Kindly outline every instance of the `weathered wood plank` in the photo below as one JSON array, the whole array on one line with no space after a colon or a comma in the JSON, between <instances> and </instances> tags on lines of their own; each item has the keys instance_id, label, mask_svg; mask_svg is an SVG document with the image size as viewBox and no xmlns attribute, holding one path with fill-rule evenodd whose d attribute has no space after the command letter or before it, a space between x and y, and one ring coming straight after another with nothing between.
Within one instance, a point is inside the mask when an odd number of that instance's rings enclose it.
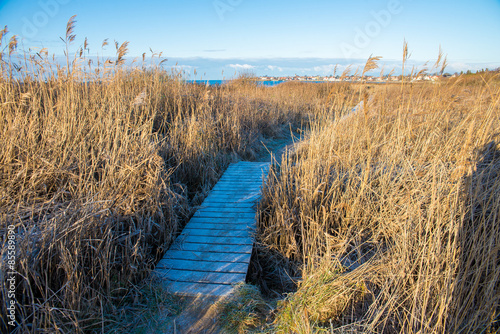
<instances>
[{"instance_id":1,"label":"weathered wood plank","mask_svg":"<svg viewBox=\"0 0 500 334\"><path fill-rule=\"evenodd\" d=\"M213 187L212 191L216 190L216 188L229 188L231 189L227 189L232 191L237 190L247 190L251 189L255 191L259 191L261 188L263 184L262 182L246 182L234 180L229 180L218 184L217 185Z\"/></svg>"},{"instance_id":2,"label":"weathered wood plank","mask_svg":"<svg viewBox=\"0 0 500 334\"><path fill-rule=\"evenodd\" d=\"M266 175L269 171L269 169L261 168L228 168L224 174L223 175L236 173L240 173L257 174L255 173L263 174L265 173Z\"/></svg>"},{"instance_id":3,"label":"weathered wood plank","mask_svg":"<svg viewBox=\"0 0 500 334\"><path fill-rule=\"evenodd\" d=\"M259 171L267 169L260 166L229 166L226 170L224 174L227 173L229 173L237 171Z\"/></svg>"},{"instance_id":4,"label":"weathered wood plank","mask_svg":"<svg viewBox=\"0 0 500 334\"><path fill-rule=\"evenodd\" d=\"M253 233L256 229L256 223L252 222L248 224L244 224L222 223L218 222L214 223L210 222L191 222L185 227L191 230L192 229L210 230L227 231L238 231L247 232L253 235Z\"/></svg>"},{"instance_id":5,"label":"weathered wood plank","mask_svg":"<svg viewBox=\"0 0 500 334\"><path fill-rule=\"evenodd\" d=\"M239 273L246 274L248 270L248 264L239 262L225 262L203 261L182 260L178 259L162 259L156 266L157 269L166 269L185 270L196 271L211 272L234 273Z\"/></svg>"},{"instance_id":6,"label":"weathered wood plank","mask_svg":"<svg viewBox=\"0 0 500 334\"><path fill-rule=\"evenodd\" d=\"M201 236L224 237L251 237L252 235L251 231L246 229L239 230L229 229L230 228L224 229L213 229L191 228L184 228L182 235L190 236Z\"/></svg>"},{"instance_id":7,"label":"weathered wood plank","mask_svg":"<svg viewBox=\"0 0 500 334\"><path fill-rule=\"evenodd\" d=\"M230 179L238 179L250 181L258 181L262 182L262 180L266 178L267 173L265 172L251 172L243 171L241 172L232 172L225 174L219 178L219 181Z\"/></svg>"},{"instance_id":8,"label":"weathered wood plank","mask_svg":"<svg viewBox=\"0 0 500 334\"><path fill-rule=\"evenodd\" d=\"M218 187L228 186L242 188L253 188L260 189L264 184L262 179L256 180L244 179L238 178L234 178L232 179L228 179L220 180L213 188Z\"/></svg>"},{"instance_id":9,"label":"weathered wood plank","mask_svg":"<svg viewBox=\"0 0 500 334\"><path fill-rule=\"evenodd\" d=\"M236 192L245 190L256 191L260 191L261 189L261 184L255 185L242 185L241 183L233 182L228 182L224 184L219 184L213 187L211 191L221 191Z\"/></svg>"},{"instance_id":10,"label":"weathered wood plank","mask_svg":"<svg viewBox=\"0 0 500 334\"><path fill-rule=\"evenodd\" d=\"M260 196L260 190L246 189L242 190L238 190L234 191L226 190L212 190L209 195L208 197L213 196L235 196L241 198L243 198L249 196Z\"/></svg>"},{"instance_id":11,"label":"weathered wood plank","mask_svg":"<svg viewBox=\"0 0 500 334\"><path fill-rule=\"evenodd\" d=\"M224 297L230 294L233 289L232 285L215 284L203 283L190 283L182 282L164 281L163 286L170 292L180 296L193 297L205 296Z\"/></svg>"},{"instance_id":12,"label":"weathered wood plank","mask_svg":"<svg viewBox=\"0 0 500 334\"><path fill-rule=\"evenodd\" d=\"M262 166L269 167L269 163L265 162L256 162L244 161L240 161L242 162L235 163L230 165L229 168L242 167L250 166L253 167Z\"/></svg>"},{"instance_id":13,"label":"weathered wood plank","mask_svg":"<svg viewBox=\"0 0 500 334\"><path fill-rule=\"evenodd\" d=\"M232 213L251 213L255 215L255 209L251 207L227 207L216 205L211 205L199 209L197 212L211 212Z\"/></svg>"},{"instance_id":14,"label":"weathered wood plank","mask_svg":"<svg viewBox=\"0 0 500 334\"><path fill-rule=\"evenodd\" d=\"M173 250L196 251L202 252L225 253L247 253L251 254L252 250L252 245L224 245L214 244L192 243L185 243L181 244L177 243L174 243L171 248Z\"/></svg>"},{"instance_id":15,"label":"weathered wood plank","mask_svg":"<svg viewBox=\"0 0 500 334\"><path fill-rule=\"evenodd\" d=\"M228 224L236 226L248 226L250 227L255 226L255 218L244 218L222 217L193 217L190 221L187 226L192 223L198 223L221 224Z\"/></svg>"},{"instance_id":16,"label":"weathered wood plank","mask_svg":"<svg viewBox=\"0 0 500 334\"><path fill-rule=\"evenodd\" d=\"M256 215L255 212L233 212L229 211L227 212L211 211L207 211L203 210L201 211L197 211L193 217L200 218L255 218Z\"/></svg>"},{"instance_id":17,"label":"weathered wood plank","mask_svg":"<svg viewBox=\"0 0 500 334\"><path fill-rule=\"evenodd\" d=\"M175 242L184 244L189 243L217 245L233 245L237 246L242 245L253 245L253 238L247 237L229 237L207 236L203 236L189 235L181 234L176 240Z\"/></svg>"},{"instance_id":18,"label":"weathered wood plank","mask_svg":"<svg viewBox=\"0 0 500 334\"><path fill-rule=\"evenodd\" d=\"M216 196L214 196L209 198L207 197L202 204L203 206L214 205L219 204L219 203L231 205L248 203L253 205L256 207L261 197L253 198L236 199L228 196L221 197L221 196L214 197Z\"/></svg>"},{"instance_id":19,"label":"weathered wood plank","mask_svg":"<svg viewBox=\"0 0 500 334\"><path fill-rule=\"evenodd\" d=\"M257 204L248 202L236 203L230 203L224 202L226 203L221 203L203 204L198 207L198 211L199 210L206 208L216 207L225 208L255 208Z\"/></svg>"},{"instance_id":20,"label":"weathered wood plank","mask_svg":"<svg viewBox=\"0 0 500 334\"><path fill-rule=\"evenodd\" d=\"M211 190L209 194L211 194L219 192L223 192L233 194L240 194L246 192L252 192L259 193L260 195L261 189L260 187L251 188L245 187L240 187L222 186L220 187L215 187Z\"/></svg>"},{"instance_id":21,"label":"weathered wood plank","mask_svg":"<svg viewBox=\"0 0 500 334\"><path fill-rule=\"evenodd\" d=\"M238 164L233 164L235 165L230 165L226 170L226 172L229 172L237 170L258 170L265 169L263 170L269 169L269 165L262 164L248 165L246 166Z\"/></svg>"},{"instance_id":22,"label":"weathered wood plank","mask_svg":"<svg viewBox=\"0 0 500 334\"><path fill-rule=\"evenodd\" d=\"M259 177L268 175L268 171L263 170L259 169L249 169L245 170L243 169L239 169L241 170L236 170L226 171L221 177L221 178L230 176L235 175L240 175L248 177L259 176Z\"/></svg>"},{"instance_id":23,"label":"weathered wood plank","mask_svg":"<svg viewBox=\"0 0 500 334\"><path fill-rule=\"evenodd\" d=\"M239 174L254 175L258 174L259 175L264 175L268 174L269 171L265 169L259 168L242 168L238 169L228 169L221 177L225 176L226 175Z\"/></svg>"},{"instance_id":24,"label":"weathered wood plank","mask_svg":"<svg viewBox=\"0 0 500 334\"><path fill-rule=\"evenodd\" d=\"M253 200L257 199L261 197L261 192L260 190L256 191L241 191L235 190L237 191L211 191L207 197L205 198L208 199L212 197L222 197L235 198L236 200L249 199Z\"/></svg>"},{"instance_id":25,"label":"weathered wood plank","mask_svg":"<svg viewBox=\"0 0 500 334\"><path fill-rule=\"evenodd\" d=\"M185 282L203 283L220 284L234 284L244 282L247 274L237 273L218 273L212 272L190 271L186 270L164 269L159 268L154 271L162 278L167 279L172 281Z\"/></svg>"},{"instance_id":26,"label":"weathered wood plank","mask_svg":"<svg viewBox=\"0 0 500 334\"><path fill-rule=\"evenodd\" d=\"M214 186L234 185L238 185L240 187L262 187L264 184L265 179L261 178L249 178L239 177L235 176L235 177L220 179L218 183Z\"/></svg>"},{"instance_id":27,"label":"weathered wood plank","mask_svg":"<svg viewBox=\"0 0 500 334\"><path fill-rule=\"evenodd\" d=\"M229 194L225 195L221 195L217 194L218 195L211 194L207 197L203 203L203 204L207 204L211 202L220 201L225 201L235 203L252 202L256 202L261 198L261 194L257 193L253 193L242 197L239 197L235 194L231 195Z\"/></svg>"},{"instance_id":28,"label":"weathered wood plank","mask_svg":"<svg viewBox=\"0 0 500 334\"><path fill-rule=\"evenodd\" d=\"M165 259L172 259L187 260L200 261L223 262L237 262L244 263L248 264L250 262L251 254L247 253L216 253L208 252L188 251L174 250L170 250L162 257Z\"/></svg>"},{"instance_id":29,"label":"weathered wood plank","mask_svg":"<svg viewBox=\"0 0 500 334\"><path fill-rule=\"evenodd\" d=\"M232 205L248 204L254 206L252 207L257 207L257 205L258 201L254 201L246 200L245 201L231 200L227 198L219 198L213 197L213 198L205 200L202 205L205 206L211 206L221 204L226 204L227 206Z\"/></svg>"},{"instance_id":30,"label":"weathered wood plank","mask_svg":"<svg viewBox=\"0 0 500 334\"><path fill-rule=\"evenodd\" d=\"M240 182L240 184L245 184L252 185L257 184L262 185L265 178L261 176L250 177L246 177L241 175L237 175L231 176L227 175L229 176L225 176L220 179L219 178L219 182L227 183L232 182Z\"/></svg>"},{"instance_id":31,"label":"weathered wood plank","mask_svg":"<svg viewBox=\"0 0 500 334\"><path fill-rule=\"evenodd\" d=\"M220 231L238 231L247 232L253 235L256 228L255 222L251 223L254 225L245 225L222 223L206 223L208 222L201 223L191 222L185 227L191 229L202 229Z\"/></svg>"},{"instance_id":32,"label":"weathered wood plank","mask_svg":"<svg viewBox=\"0 0 500 334\"><path fill-rule=\"evenodd\" d=\"M232 179L237 179L244 180L248 182L253 181L262 182L266 177L266 173L260 172L256 173L248 172L231 172L233 173L229 173L225 174L219 178L219 182L222 181Z\"/></svg>"}]
</instances>

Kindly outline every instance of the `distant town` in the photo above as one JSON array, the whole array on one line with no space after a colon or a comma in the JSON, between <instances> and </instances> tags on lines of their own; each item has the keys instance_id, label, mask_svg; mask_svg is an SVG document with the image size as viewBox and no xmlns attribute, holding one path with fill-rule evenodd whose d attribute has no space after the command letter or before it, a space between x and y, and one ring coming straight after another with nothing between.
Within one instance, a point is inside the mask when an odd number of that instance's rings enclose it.
<instances>
[{"instance_id":1,"label":"distant town","mask_svg":"<svg viewBox=\"0 0 500 334\"><path fill-rule=\"evenodd\" d=\"M261 76L257 77L257 80L262 81L289 81L312 82L338 82L342 81L349 82L369 82L378 83L397 82L401 82L403 76L399 75L393 75L389 74L382 76L364 76L354 75L342 76L338 75L320 76L315 76L305 75L301 76L297 75L291 76ZM482 73L489 72L500 73L500 67L493 70L485 69L475 72L470 71L451 74L450 73L436 74L438 73L430 74L419 74L412 76L405 76L405 80L408 80L412 82L434 82L444 78L454 78L463 75L468 75L476 73Z\"/></svg>"},{"instance_id":2,"label":"distant town","mask_svg":"<svg viewBox=\"0 0 500 334\"><path fill-rule=\"evenodd\" d=\"M360 81L377 83L396 82L400 82L402 78L400 74L399 76L388 75L380 77L367 76L363 77L359 76L346 76L342 77L338 75L336 76L331 75L329 76L302 76L297 75L293 76L264 76L258 77L258 81L289 81L312 82L338 82L342 81L349 82L362 82ZM437 81L443 78L453 78L458 76L461 74L455 73L456 74L430 75L421 75L416 77L412 77L411 80L412 82L417 81Z\"/></svg>"}]
</instances>

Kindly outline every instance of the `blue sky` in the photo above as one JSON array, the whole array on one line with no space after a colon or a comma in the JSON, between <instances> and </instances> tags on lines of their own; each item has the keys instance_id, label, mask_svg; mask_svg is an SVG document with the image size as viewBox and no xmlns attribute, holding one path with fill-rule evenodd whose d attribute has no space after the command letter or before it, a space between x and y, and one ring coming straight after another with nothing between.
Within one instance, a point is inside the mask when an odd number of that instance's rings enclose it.
<instances>
[{"instance_id":1,"label":"blue sky","mask_svg":"<svg viewBox=\"0 0 500 334\"><path fill-rule=\"evenodd\" d=\"M113 42L103 50L100 45L104 39L121 42L129 41L129 57L139 56L150 49L162 51L171 67L177 62L190 72L197 68L199 75L214 78L229 76L240 70L250 70L259 75L327 74L335 63L360 63L372 54L382 56L385 64L391 67L401 59L403 40L407 40L412 54L411 59L419 64L436 59L440 44L448 57L451 71L459 70L500 67L500 0L455 1L419 0L388 0L382 1L354 0L348 1L246 0L140 1L48 0L0 1L0 25L7 25L11 33L21 36L24 47L48 47L51 53L62 54L64 47L58 36L64 36L66 23L72 15L77 14L76 39L72 46L73 51L83 44L84 36L90 41L90 55L114 56Z\"/></svg>"}]
</instances>

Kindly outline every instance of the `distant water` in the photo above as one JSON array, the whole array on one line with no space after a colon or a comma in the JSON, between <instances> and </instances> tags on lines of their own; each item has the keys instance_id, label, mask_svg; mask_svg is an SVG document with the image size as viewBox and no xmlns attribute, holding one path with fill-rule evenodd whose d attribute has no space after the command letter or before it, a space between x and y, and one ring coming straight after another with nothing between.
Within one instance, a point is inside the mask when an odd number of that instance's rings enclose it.
<instances>
[{"instance_id":1,"label":"distant water","mask_svg":"<svg viewBox=\"0 0 500 334\"><path fill-rule=\"evenodd\" d=\"M217 85L221 85L230 81L226 80L186 80L187 83L193 83L212 86ZM268 86L274 86L287 81L257 81L258 86L259 85Z\"/></svg>"}]
</instances>

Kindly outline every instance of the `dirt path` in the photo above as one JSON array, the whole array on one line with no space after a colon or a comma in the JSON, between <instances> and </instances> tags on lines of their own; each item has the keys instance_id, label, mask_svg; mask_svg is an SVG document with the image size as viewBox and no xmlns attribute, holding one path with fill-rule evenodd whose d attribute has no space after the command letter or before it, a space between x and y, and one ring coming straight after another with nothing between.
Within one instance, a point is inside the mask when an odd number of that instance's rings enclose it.
<instances>
[{"instance_id":1,"label":"dirt path","mask_svg":"<svg viewBox=\"0 0 500 334\"><path fill-rule=\"evenodd\" d=\"M181 313L174 317L168 314L158 314L156 318L151 321L147 333L152 334L162 333L167 334L175 333L184 334L217 334L222 333L220 325L217 321L218 313L217 303L222 300L216 297L196 298L186 297L183 301L184 308Z\"/></svg>"},{"instance_id":2,"label":"dirt path","mask_svg":"<svg viewBox=\"0 0 500 334\"><path fill-rule=\"evenodd\" d=\"M266 144L262 144L265 149L264 153L257 157L256 161L261 162L271 162L273 155L278 161L281 161L283 154L287 151L291 150L301 139L298 134L290 134L283 138L274 140Z\"/></svg>"}]
</instances>

